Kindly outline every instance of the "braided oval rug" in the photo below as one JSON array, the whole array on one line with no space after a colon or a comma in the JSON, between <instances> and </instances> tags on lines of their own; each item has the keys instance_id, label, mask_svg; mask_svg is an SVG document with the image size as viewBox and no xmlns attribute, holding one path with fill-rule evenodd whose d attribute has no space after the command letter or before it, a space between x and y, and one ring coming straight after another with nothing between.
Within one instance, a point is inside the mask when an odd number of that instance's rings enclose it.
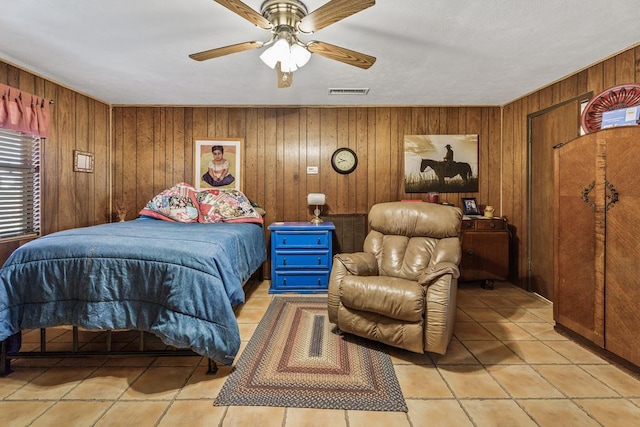
<instances>
[{"instance_id":1,"label":"braided oval rug","mask_svg":"<svg viewBox=\"0 0 640 427\"><path fill-rule=\"evenodd\" d=\"M271 303L266 313L240 357L234 370L226 381L214 402L218 406L272 406L375 411L408 411L389 356L379 344L350 335L339 335L335 333L335 326L328 322L326 297L275 297Z\"/></svg>"}]
</instances>

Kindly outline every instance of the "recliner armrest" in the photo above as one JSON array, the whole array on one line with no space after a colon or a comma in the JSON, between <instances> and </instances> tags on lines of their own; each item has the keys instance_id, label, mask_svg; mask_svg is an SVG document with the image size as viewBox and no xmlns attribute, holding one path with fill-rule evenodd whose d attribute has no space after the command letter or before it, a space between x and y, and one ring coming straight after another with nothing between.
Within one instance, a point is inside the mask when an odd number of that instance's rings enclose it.
<instances>
[{"instance_id":1,"label":"recliner armrest","mask_svg":"<svg viewBox=\"0 0 640 427\"><path fill-rule=\"evenodd\" d=\"M337 262L343 266L349 274L360 276L374 276L378 275L378 268L377 261L373 254L362 252L356 253L348 253L336 254L334 257L334 265Z\"/></svg>"},{"instance_id":2,"label":"recliner armrest","mask_svg":"<svg viewBox=\"0 0 640 427\"><path fill-rule=\"evenodd\" d=\"M377 260L371 253L359 252L357 253L348 253L336 254L333 258L333 262L332 269L329 281L327 298L328 302L328 316L331 323L337 324L338 318L338 308L340 304L342 280L348 276L378 276L378 271Z\"/></svg>"},{"instance_id":3,"label":"recliner armrest","mask_svg":"<svg viewBox=\"0 0 640 427\"><path fill-rule=\"evenodd\" d=\"M461 243L458 237L442 238L438 241L433 250L430 263L433 266L442 262L448 262L459 265L461 261Z\"/></svg>"},{"instance_id":4,"label":"recliner armrest","mask_svg":"<svg viewBox=\"0 0 640 427\"><path fill-rule=\"evenodd\" d=\"M441 262L427 268L427 270L418 277L418 282L422 285L428 285L440 277L447 274L451 274L453 278L458 278L460 274L458 266L454 263L450 262Z\"/></svg>"}]
</instances>

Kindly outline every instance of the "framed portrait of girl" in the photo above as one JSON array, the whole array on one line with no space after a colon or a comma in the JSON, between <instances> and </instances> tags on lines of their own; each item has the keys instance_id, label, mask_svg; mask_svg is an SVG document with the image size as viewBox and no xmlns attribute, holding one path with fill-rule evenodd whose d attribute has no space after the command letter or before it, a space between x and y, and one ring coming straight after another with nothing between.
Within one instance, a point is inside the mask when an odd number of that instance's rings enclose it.
<instances>
[{"instance_id":1,"label":"framed portrait of girl","mask_svg":"<svg viewBox=\"0 0 640 427\"><path fill-rule=\"evenodd\" d=\"M199 189L208 189L212 188L221 189L233 189L241 191L242 187L242 139L221 139L201 139L195 140L194 147L194 179L195 187Z\"/></svg>"}]
</instances>

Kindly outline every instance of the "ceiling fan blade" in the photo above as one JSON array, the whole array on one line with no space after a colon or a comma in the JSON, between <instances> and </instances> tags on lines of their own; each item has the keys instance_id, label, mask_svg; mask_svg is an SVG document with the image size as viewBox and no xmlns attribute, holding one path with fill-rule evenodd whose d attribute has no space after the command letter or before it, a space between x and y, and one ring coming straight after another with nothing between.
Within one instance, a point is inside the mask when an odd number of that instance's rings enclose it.
<instances>
[{"instance_id":1,"label":"ceiling fan blade","mask_svg":"<svg viewBox=\"0 0 640 427\"><path fill-rule=\"evenodd\" d=\"M262 47L264 44L263 42L255 41L249 41L251 42L246 42L227 46L204 51L198 53L190 54L189 57L193 59L198 61L202 61L215 58L226 55L231 54Z\"/></svg>"},{"instance_id":2,"label":"ceiling fan blade","mask_svg":"<svg viewBox=\"0 0 640 427\"><path fill-rule=\"evenodd\" d=\"M298 25L298 30L304 33L312 33L372 6L375 5L375 0L332 0L322 6L304 17Z\"/></svg>"},{"instance_id":3,"label":"ceiling fan blade","mask_svg":"<svg viewBox=\"0 0 640 427\"><path fill-rule=\"evenodd\" d=\"M276 68L277 72L277 87L280 88L287 88L291 86L293 82L293 73L291 72L282 72L281 69L281 65L279 61Z\"/></svg>"},{"instance_id":4,"label":"ceiling fan blade","mask_svg":"<svg viewBox=\"0 0 640 427\"><path fill-rule=\"evenodd\" d=\"M316 41L312 41L307 44L308 50L313 53L354 66L364 69L370 68L375 63L376 58L372 56L327 43Z\"/></svg>"},{"instance_id":5,"label":"ceiling fan blade","mask_svg":"<svg viewBox=\"0 0 640 427\"><path fill-rule=\"evenodd\" d=\"M273 25L264 17L259 13L239 0L213 0L221 5L257 26L263 29L268 30L272 29Z\"/></svg>"}]
</instances>

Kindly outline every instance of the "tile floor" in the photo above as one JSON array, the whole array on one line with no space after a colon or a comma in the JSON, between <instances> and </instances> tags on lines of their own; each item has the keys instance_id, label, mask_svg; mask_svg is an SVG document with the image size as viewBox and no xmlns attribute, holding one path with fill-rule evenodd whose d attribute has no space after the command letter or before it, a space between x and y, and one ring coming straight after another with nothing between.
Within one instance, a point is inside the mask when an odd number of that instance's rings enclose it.
<instances>
[{"instance_id":1,"label":"tile floor","mask_svg":"<svg viewBox=\"0 0 640 427\"><path fill-rule=\"evenodd\" d=\"M408 413L376 412L266 407L215 407L212 403L231 369L223 366L215 376L206 375L206 361L199 357L174 358L78 359L25 359L14 362L15 373L0 379L0 426L199 426L330 426L334 427L411 426L623 426L640 425L640 380L553 331L552 305L507 283L496 283L496 290L485 290L476 285L461 284L458 295L458 313L455 336L446 355L418 355L394 349L389 350L409 409ZM237 312L244 347L251 336L273 297L268 294L269 281L249 285L247 302ZM50 335L49 347L64 346L68 340L69 332L61 328ZM25 346L36 346L36 331L25 336Z\"/></svg>"}]
</instances>

